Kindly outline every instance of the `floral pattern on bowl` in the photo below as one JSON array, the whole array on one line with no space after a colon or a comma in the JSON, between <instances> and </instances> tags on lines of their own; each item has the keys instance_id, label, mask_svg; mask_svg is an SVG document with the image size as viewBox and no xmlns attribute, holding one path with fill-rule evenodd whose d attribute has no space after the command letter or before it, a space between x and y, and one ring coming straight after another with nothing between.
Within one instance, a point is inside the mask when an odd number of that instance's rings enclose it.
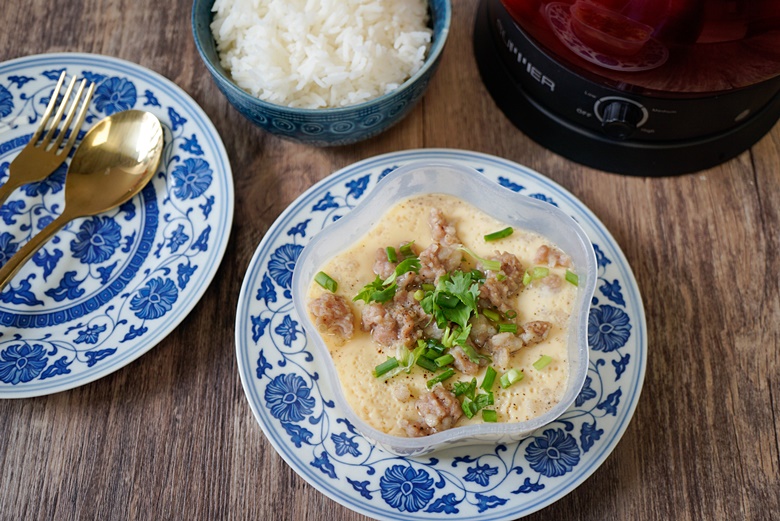
<instances>
[{"instance_id":1,"label":"floral pattern on bowl","mask_svg":"<svg viewBox=\"0 0 780 521\"><path fill-rule=\"evenodd\" d=\"M236 348L242 384L251 408L270 442L298 474L323 493L347 507L377 519L408 520L412 519L507 520L527 515L555 501L584 481L606 458L622 436L638 401L646 363L646 327L641 299L632 272L615 241L591 212L565 190L535 172L495 157L463 151L429 149L388 154L352 165L320 182L297 199L279 218L260 244L249 267L239 300L236 328ZM291 301L291 279L296 260L314 233L347 214L392 168L418 160L462 162L508 188L560 207L578 220L591 238L597 256L598 280L588 319L590 358L588 374L574 405L555 421L519 442L448 449L428 457L394 456L370 444L346 418L333 399L335 382L329 380L302 328Z\"/></svg>"},{"instance_id":2,"label":"floral pattern on bowl","mask_svg":"<svg viewBox=\"0 0 780 521\"><path fill-rule=\"evenodd\" d=\"M97 84L82 133L104 116L132 108L151 111L162 121L166 138L161 168L140 195L109 212L73 221L51 239L22 269L0 295L0 398L42 395L80 385L122 367L155 345L183 319L205 290L221 259L232 220L233 190L229 164L216 131L197 105L173 83L139 66L103 56L76 54L54 54L28 57L0 64L0 183L7 177L10 162L32 136L62 70ZM0 264L4 262L61 212L67 161L45 180L25 186L14 192L0 209L0 219L4 225L0 234Z\"/></svg>"}]
</instances>

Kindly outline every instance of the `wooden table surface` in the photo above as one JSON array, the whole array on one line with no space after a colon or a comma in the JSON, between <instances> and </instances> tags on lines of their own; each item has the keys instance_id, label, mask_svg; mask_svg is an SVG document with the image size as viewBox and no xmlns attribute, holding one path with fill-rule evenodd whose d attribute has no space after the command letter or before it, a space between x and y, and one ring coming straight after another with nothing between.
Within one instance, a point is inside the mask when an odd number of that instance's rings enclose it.
<instances>
[{"instance_id":1,"label":"wooden table surface","mask_svg":"<svg viewBox=\"0 0 780 521\"><path fill-rule=\"evenodd\" d=\"M513 127L494 104L480 80L470 46L476 2L454 1L453 26L440 68L421 104L401 123L384 134L354 147L319 149L283 141L260 131L232 109L217 89L200 60L190 33L190 1L114 0L5 0L0 15L0 61L37 53L75 51L98 53L130 60L170 78L199 103L219 130L231 161L236 190L234 223L225 258L203 299L173 333L137 361L91 384L45 397L0 401L0 519L189 519L354 520L366 518L325 497L295 473L272 448L252 414L239 382L233 337L238 292L253 251L276 218L304 190L337 169L376 154L425 147L463 148L495 155L527 165L566 187L601 219L626 254L644 298L649 340L647 373L639 406L621 442L601 467L572 493L526 519L607 520L780 520L780 355L780 125L741 156L711 170L673 178L631 178L600 172L575 164L538 146Z\"/></svg>"}]
</instances>

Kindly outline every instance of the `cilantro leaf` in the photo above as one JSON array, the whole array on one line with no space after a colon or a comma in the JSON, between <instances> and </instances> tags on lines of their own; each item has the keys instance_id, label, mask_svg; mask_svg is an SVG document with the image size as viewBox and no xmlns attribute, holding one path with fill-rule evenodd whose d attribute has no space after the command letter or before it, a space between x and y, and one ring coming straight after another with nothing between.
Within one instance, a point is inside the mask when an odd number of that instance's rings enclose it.
<instances>
[{"instance_id":1,"label":"cilantro leaf","mask_svg":"<svg viewBox=\"0 0 780 521\"><path fill-rule=\"evenodd\" d=\"M469 382L456 382L453 387L453 394L457 397L463 395L473 400L475 395L476 389L476 378L474 378Z\"/></svg>"},{"instance_id":2,"label":"cilantro leaf","mask_svg":"<svg viewBox=\"0 0 780 521\"><path fill-rule=\"evenodd\" d=\"M398 277L408 272L413 272L418 273L420 269L421 265L418 257L409 257L399 263L391 276L384 280L384 285L392 284L396 279Z\"/></svg>"},{"instance_id":3,"label":"cilantro leaf","mask_svg":"<svg viewBox=\"0 0 780 521\"><path fill-rule=\"evenodd\" d=\"M360 292L353 298L353 301L363 300L367 304L374 302L384 303L390 300L394 297L398 285L394 283L385 288L382 279L377 275L376 279L362 288Z\"/></svg>"},{"instance_id":4,"label":"cilantro leaf","mask_svg":"<svg viewBox=\"0 0 780 521\"><path fill-rule=\"evenodd\" d=\"M371 283L365 285L357 295L353 299L353 301L363 300L367 304L371 302L370 296L375 292L380 291L383 287L383 282L381 278L377 275L375 280Z\"/></svg>"},{"instance_id":5,"label":"cilantro leaf","mask_svg":"<svg viewBox=\"0 0 780 521\"><path fill-rule=\"evenodd\" d=\"M364 286L358 294L353 299L353 301L363 300L367 304L374 302L384 303L392 299L395 295L397 288L396 278L408 272L413 272L418 273L421 265L418 257L414 256L405 259L397 265L392 275L383 281L378 274L374 281Z\"/></svg>"},{"instance_id":6,"label":"cilantro leaf","mask_svg":"<svg viewBox=\"0 0 780 521\"><path fill-rule=\"evenodd\" d=\"M424 298L420 301L421 308L429 315L434 315L438 308L434 301L434 292L430 291L425 292Z\"/></svg>"},{"instance_id":7,"label":"cilantro leaf","mask_svg":"<svg viewBox=\"0 0 780 521\"><path fill-rule=\"evenodd\" d=\"M461 407L464 413L468 418L472 418L478 411L486 407L494 404L494 399L492 391L485 394L483 393L469 397L465 397L461 405Z\"/></svg>"},{"instance_id":8,"label":"cilantro leaf","mask_svg":"<svg viewBox=\"0 0 780 521\"><path fill-rule=\"evenodd\" d=\"M434 317L439 328L444 329L450 322L454 322L462 329L466 328L472 315L477 313L477 299L479 292L479 283L473 280L472 272L455 271L441 277L435 289L426 293L421 303L424 311Z\"/></svg>"},{"instance_id":9,"label":"cilantro leaf","mask_svg":"<svg viewBox=\"0 0 780 521\"><path fill-rule=\"evenodd\" d=\"M462 330L471 325L467 323L471 317L472 311L467 307L461 303L454 308L442 308L441 312L447 321L457 323Z\"/></svg>"},{"instance_id":10,"label":"cilantro leaf","mask_svg":"<svg viewBox=\"0 0 780 521\"><path fill-rule=\"evenodd\" d=\"M479 363L481 359L485 359L492 363L492 359L489 356L478 353L474 347L470 344L466 342L462 344L458 344L462 349L468 358L474 363ZM468 335L467 333L466 337L467 339Z\"/></svg>"},{"instance_id":11,"label":"cilantro leaf","mask_svg":"<svg viewBox=\"0 0 780 521\"><path fill-rule=\"evenodd\" d=\"M415 256L414 252L412 248L413 245L415 241L411 241L402 245L399 250L399 251L405 258Z\"/></svg>"},{"instance_id":12,"label":"cilantro leaf","mask_svg":"<svg viewBox=\"0 0 780 521\"><path fill-rule=\"evenodd\" d=\"M448 292L457 298L471 310L475 313L477 312L476 298L479 292L478 283L472 281L472 276L471 272L465 273L461 271L457 271L452 273L450 280L446 281L444 285Z\"/></svg>"},{"instance_id":13,"label":"cilantro leaf","mask_svg":"<svg viewBox=\"0 0 780 521\"><path fill-rule=\"evenodd\" d=\"M494 405L494 397L492 392L488 392L487 394L479 394L475 396L473 400L478 410L490 405Z\"/></svg>"},{"instance_id":14,"label":"cilantro leaf","mask_svg":"<svg viewBox=\"0 0 780 521\"><path fill-rule=\"evenodd\" d=\"M381 303L387 302L392 299L395 295L397 288L397 283L393 283L393 284L384 289L377 291L373 292L370 297L371 301L375 301Z\"/></svg>"}]
</instances>

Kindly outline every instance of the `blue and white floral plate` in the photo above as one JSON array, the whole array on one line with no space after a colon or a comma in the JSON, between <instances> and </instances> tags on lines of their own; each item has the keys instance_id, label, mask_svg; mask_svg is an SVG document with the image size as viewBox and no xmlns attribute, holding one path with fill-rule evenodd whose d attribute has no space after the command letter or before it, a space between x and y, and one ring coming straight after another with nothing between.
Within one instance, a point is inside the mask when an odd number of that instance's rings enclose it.
<instances>
[{"instance_id":1,"label":"blue and white floral plate","mask_svg":"<svg viewBox=\"0 0 780 521\"><path fill-rule=\"evenodd\" d=\"M61 71L97 83L84 129L108 114L132 108L153 112L164 125L165 145L160 170L141 194L111 212L74 221L52 239L28 262L0 295L0 398L28 397L49 394L85 384L123 367L156 345L182 321L204 293L223 257L232 222L234 194L231 171L222 141L206 115L189 96L169 80L136 64L100 55L62 53L33 56L0 63L0 183L7 179L9 164L28 141L39 122ZM0 209L0 265L62 211L66 164L45 180L16 190Z\"/></svg>"},{"instance_id":2,"label":"blue and white floral plate","mask_svg":"<svg viewBox=\"0 0 780 521\"><path fill-rule=\"evenodd\" d=\"M633 274L618 245L592 212L559 185L525 167L491 156L466 151L426 149L378 156L347 167L321 181L298 198L275 222L255 252L242 287L237 311L236 338L238 365L245 393L256 418L275 449L299 475L323 493L347 507L376 519L409 520L453 519L482 521L515 519L538 510L567 494L594 472L616 446L634 413L644 378L647 346L646 327L642 302ZM526 439L510 445L461 447L420 458L396 457L370 445L345 418L333 400L335 382L329 381L322 363L314 353L294 311L290 291L292 272L299 253L314 234L351 210L382 177L396 167L417 160L449 160L470 166L507 188L555 204L578 220L593 242L599 266L599 280L589 316L590 366L587 380L574 406L558 419Z\"/></svg>"}]
</instances>

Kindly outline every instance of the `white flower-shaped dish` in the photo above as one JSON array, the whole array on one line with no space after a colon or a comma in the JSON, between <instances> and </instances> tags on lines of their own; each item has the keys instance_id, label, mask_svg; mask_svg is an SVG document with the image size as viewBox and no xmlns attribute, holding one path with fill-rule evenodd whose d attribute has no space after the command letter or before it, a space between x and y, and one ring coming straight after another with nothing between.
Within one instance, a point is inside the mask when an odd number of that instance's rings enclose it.
<instances>
[{"instance_id":1,"label":"white flower-shaped dish","mask_svg":"<svg viewBox=\"0 0 780 521\"><path fill-rule=\"evenodd\" d=\"M347 402L340 386L335 386L335 399L347 418L365 438L392 453L405 456L420 455L450 447L488 443L510 443L521 439L560 416L576 399L584 383L588 368L588 313L597 278L597 266L595 252L588 237L576 221L552 204L518 194L491 182L476 170L455 163L439 162L417 162L397 169L385 177L377 186L353 211L318 233L305 247L297 260L292 280L293 303L306 331L313 340L319 355L326 361L325 367L330 381L340 381L327 348L307 312L307 293L314 276L329 259L353 245L381 220L390 208L403 200L416 195L438 193L451 195L467 202L491 216L516 228L535 232L549 239L572 258L574 269L580 278L568 335L569 378L562 399L546 413L525 422L483 424L458 427L420 438L409 438L390 435L373 428L356 415Z\"/></svg>"}]
</instances>

